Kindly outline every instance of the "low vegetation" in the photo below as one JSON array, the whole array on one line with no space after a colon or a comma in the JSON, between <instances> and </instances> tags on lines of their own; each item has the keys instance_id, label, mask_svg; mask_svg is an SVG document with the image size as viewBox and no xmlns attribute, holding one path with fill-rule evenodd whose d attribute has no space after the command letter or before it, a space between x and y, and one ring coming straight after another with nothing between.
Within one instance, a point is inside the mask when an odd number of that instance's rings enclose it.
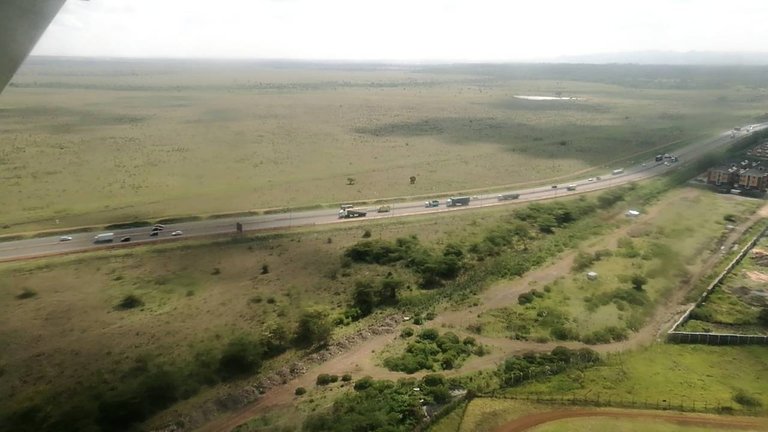
<instances>
[{"instance_id":1,"label":"low vegetation","mask_svg":"<svg viewBox=\"0 0 768 432\"><path fill-rule=\"evenodd\" d=\"M484 356L488 348L476 342L474 338L468 337L460 340L458 336L451 332L446 332L441 335L438 330L431 328L425 328L417 335L416 340L408 343L403 354L384 358L383 363L389 370L405 372L410 374L422 370L436 371L443 370L449 370L460 367L464 360L471 355Z\"/></svg>"}]
</instances>

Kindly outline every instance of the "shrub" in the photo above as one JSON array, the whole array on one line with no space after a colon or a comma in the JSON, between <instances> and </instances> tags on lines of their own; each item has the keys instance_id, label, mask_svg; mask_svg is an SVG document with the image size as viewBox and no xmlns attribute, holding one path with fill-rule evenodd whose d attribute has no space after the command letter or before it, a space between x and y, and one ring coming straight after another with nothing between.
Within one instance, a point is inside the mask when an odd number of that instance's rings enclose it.
<instances>
[{"instance_id":1,"label":"shrub","mask_svg":"<svg viewBox=\"0 0 768 432\"><path fill-rule=\"evenodd\" d=\"M358 391L362 391L368 389L374 383L373 378L369 376L365 376L365 377L358 379L353 386L354 390Z\"/></svg>"},{"instance_id":2,"label":"shrub","mask_svg":"<svg viewBox=\"0 0 768 432\"><path fill-rule=\"evenodd\" d=\"M331 324L326 313L319 310L305 310L300 316L295 335L295 340L298 345L303 346L309 346L319 344L325 344L329 340L332 330Z\"/></svg>"},{"instance_id":3,"label":"shrub","mask_svg":"<svg viewBox=\"0 0 768 432\"><path fill-rule=\"evenodd\" d=\"M422 330L419 334L419 339L426 340L434 341L438 339L439 335L439 331L433 328L427 328Z\"/></svg>"},{"instance_id":4,"label":"shrub","mask_svg":"<svg viewBox=\"0 0 768 432\"><path fill-rule=\"evenodd\" d=\"M20 300L32 298L37 296L37 292L28 288L24 288L21 293L20 293L15 297Z\"/></svg>"},{"instance_id":5,"label":"shrub","mask_svg":"<svg viewBox=\"0 0 768 432\"><path fill-rule=\"evenodd\" d=\"M221 272L220 268L218 267L214 267L211 273L211 275L219 275Z\"/></svg>"},{"instance_id":6,"label":"shrub","mask_svg":"<svg viewBox=\"0 0 768 432\"><path fill-rule=\"evenodd\" d=\"M234 339L227 344L218 362L218 374L224 379L230 379L239 376L250 374L257 370L261 365L264 348L260 343L244 336L241 336Z\"/></svg>"},{"instance_id":7,"label":"shrub","mask_svg":"<svg viewBox=\"0 0 768 432\"><path fill-rule=\"evenodd\" d=\"M326 374L319 374L316 379L316 385L320 386L324 386L330 384L335 381L332 380L332 375ZM338 380L338 378L336 375L336 380Z\"/></svg>"},{"instance_id":8,"label":"shrub","mask_svg":"<svg viewBox=\"0 0 768 432\"><path fill-rule=\"evenodd\" d=\"M644 285L648 282L647 278L644 276L640 274L636 274L631 277L630 281L634 290L640 291L643 290Z\"/></svg>"},{"instance_id":9,"label":"shrub","mask_svg":"<svg viewBox=\"0 0 768 432\"><path fill-rule=\"evenodd\" d=\"M294 394L297 396L300 396L306 394L307 390L303 387L297 387L295 390Z\"/></svg>"},{"instance_id":10,"label":"shrub","mask_svg":"<svg viewBox=\"0 0 768 432\"><path fill-rule=\"evenodd\" d=\"M262 264L261 268L261 272L260 274L264 275L269 273L270 271L269 265L265 263L266 264Z\"/></svg>"},{"instance_id":11,"label":"shrub","mask_svg":"<svg viewBox=\"0 0 768 432\"><path fill-rule=\"evenodd\" d=\"M344 374L341 378L342 382L350 382L352 380L352 376L349 374Z\"/></svg>"},{"instance_id":12,"label":"shrub","mask_svg":"<svg viewBox=\"0 0 768 432\"><path fill-rule=\"evenodd\" d=\"M133 294L129 294L124 297L117 305L117 309L126 310L135 308L143 306L144 302L137 296Z\"/></svg>"},{"instance_id":13,"label":"shrub","mask_svg":"<svg viewBox=\"0 0 768 432\"><path fill-rule=\"evenodd\" d=\"M756 397L747 393L743 390L739 390L733 395L733 400L743 406L748 407L758 407L762 406L762 401Z\"/></svg>"},{"instance_id":14,"label":"shrub","mask_svg":"<svg viewBox=\"0 0 768 432\"><path fill-rule=\"evenodd\" d=\"M400 337L403 338L408 338L414 335L414 331L412 327L405 327L401 332Z\"/></svg>"},{"instance_id":15,"label":"shrub","mask_svg":"<svg viewBox=\"0 0 768 432\"><path fill-rule=\"evenodd\" d=\"M362 237L363 238L370 238L372 235L371 231L368 229L366 229L363 234Z\"/></svg>"}]
</instances>

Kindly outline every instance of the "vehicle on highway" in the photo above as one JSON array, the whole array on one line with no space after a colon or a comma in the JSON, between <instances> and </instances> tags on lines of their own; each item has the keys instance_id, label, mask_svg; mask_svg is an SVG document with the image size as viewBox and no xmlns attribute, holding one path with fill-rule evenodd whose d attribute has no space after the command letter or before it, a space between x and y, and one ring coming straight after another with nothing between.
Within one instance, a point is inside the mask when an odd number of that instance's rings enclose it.
<instances>
[{"instance_id":1,"label":"vehicle on highway","mask_svg":"<svg viewBox=\"0 0 768 432\"><path fill-rule=\"evenodd\" d=\"M103 243L112 242L114 239L114 233L104 233L100 234L97 234L94 238L94 243Z\"/></svg>"},{"instance_id":2,"label":"vehicle on highway","mask_svg":"<svg viewBox=\"0 0 768 432\"><path fill-rule=\"evenodd\" d=\"M596 179L594 178L588 178L589 183L590 182L592 182Z\"/></svg>"},{"instance_id":3,"label":"vehicle on highway","mask_svg":"<svg viewBox=\"0 0 768 432\"><path fill-rule=\"evenodd\" d=\"M551 188L553 189L557 189L558 187L558 185L552 185Z\"/></svg>"},{"instance_id":4,"label":"vehicle on highway","mask_svg":"<svg viewBox=\"0 0 768 432\"><path fill-rule=\"evenodd\" d=\"M120 242L124 243L132 241L130 236L125 236L120 239Z\"/></svg>"},{"instance_id":5,"label":"vehicle on highway","mask_svg":"<svg viewBox=\"0 0 768 432\"><path fill-rule=\"evenodd\" d=\"M573 184L569 185L565 188L569 191L575 191L577 187L577 185Z\"/></svg>"},{"instance_id":6,"label":"vehicle on highway","mask_svg":"<svg viewBox=\"0 0 768 432\"><path fill-rule=\"evenodd\" d=\"M341 204L340 207L341 210L345 210L349 209L354 208L354 205L350 204Z\"/></svg>"},{"instance_id":7,"label":"vehicle on highway","mask_svg":"<svg viewBox=\"0 0 768 432\"><path fill-rule=\"evenodd\" d=\"M63 236L59 238L59 241L63 242L70 241L74 238L70 236Z\"/></svg>"},{"instance_id":8,"label":"vehicle on highway","mask_svg":"<svg viewBox=\"0 0 768 432\"><path fill-rule=\"evenodd\" d=\"M597 180L595 181L600 181L601 179L600 175L599 177L598 175L595 179Z\"/></svg>"},{"instance_id":9,"label":"vehicle on highway","mask_svg":"<svg viewBox=\"0 0 768 432\"><path fill-rule=\"evenodd\" d=\"M172 231L171 236L180 236L184 233L180 230L178 230L173 232Z\"/></svg>"},{"instance_id":10,"label":"vehicle on highway","mask_svg":"<svg viewBox=\"0 0 768 432\"><path fill-rule=\"evenodd\" d=\"M469 205L470 201L470 197L468 196L465 196L461 197L453 197L449 198L446 202L446 206L449 207L461 206L465 206Z\"/></svg>"},{"instance_id":11,"label":"vehicle on highway","mask_svg":"<svg viewBox=\"0 0 768 432\"><path fill-rule=\"evenodd\" d=\"M153 231L151 232L150 232L149 236L152 237L157 237L159 235L159 231Z\"/></svg>"},{"instance_id":12,"label":"vehicle on highway","mask_svg":"<svg viewBox=\"0 0 768 432\"><path fill-rule=\"evenodd\" d=\"M623 173L624 171L623 167L618 169L614 169L612 172L612 175L618 175Z\"/></svg>"},{"instance_id":13,"label":"vehicle on highway","mask_svg":"<svg viewBox=\"0 0 768 432\"><path fill-rule=\"evenodd\" d=\"M154 224L153 227L161 229L161 230L165 228L165 225L161 224Z\"/></svg>"},{"instance_id":14,"label":"vehicle on highway","mask_svg":"<svg viewBox=\"0 0 768 432\"><path fill-rule=\"evenodd\" d=\"M156 232L165 230L164 229L164 227L157 226L153 226L151 230L151 231Z\"/></svg>"},{"instance_id":15,"label":"vehicle on highway","mask_svg":"<svg viewBox=\"0 0 768 432\"><path fill-rule=\"evenodd\" d=\"M426 201L425 204L425 208L428 208L439 207L439 200L432 200L430 201Z\"/></svg>"},{"instance_id":16,"label":"vehicle on highway","mask_svg":"<svg viewBox=\"0 0 768 432\"><path fill-rule=\"evenodd\" d=\"M339 216L337 216L341 219L345 219L361 217L365 217L368 213L365 211L350 209L343 209L339 211Z\"/></svg>"},{"instance_id":17,"label":"vehicle on highway","mask_svg":"<svg viewBox=\"0 0 768 432\"><path fill-rule=\"evenodd\" d=\"M498 201L512 200L520 198L520 194L512 193L508 194L502 194L497 196Z\"/></svg>"},{"instance_id":18,"label":"vehicle on highway","mask_svg":"<svg viewBox=\"0 0 768 432\"><path fill-rule=\"evenodd\" d=\"M391 208L391 207L386 205L384 206L380 206L377 210L378 213L383 213L390 212Z\"/></svg>"}]
</instances>

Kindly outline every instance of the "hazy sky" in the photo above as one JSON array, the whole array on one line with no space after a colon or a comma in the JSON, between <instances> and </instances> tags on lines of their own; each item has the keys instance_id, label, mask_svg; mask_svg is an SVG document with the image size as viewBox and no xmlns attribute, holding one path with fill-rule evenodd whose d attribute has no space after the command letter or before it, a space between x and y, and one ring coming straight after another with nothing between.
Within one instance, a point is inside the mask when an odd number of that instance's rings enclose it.
<instances>
[{"instance_id":1,"label":"hazy sky","mask_svg":"<svg viewBox=\"0 0 768 432\"><path fill-rule=\"evenodd\" d=\"M404 60L461 60L484 61L531 60L567 55L646 50L699 51L765 51L768 38L768 1L764 0L522 0L145 0L68 0L34 50L32 54L54 55L133 57L179 57Z\"/></svg>"}]
</instances>

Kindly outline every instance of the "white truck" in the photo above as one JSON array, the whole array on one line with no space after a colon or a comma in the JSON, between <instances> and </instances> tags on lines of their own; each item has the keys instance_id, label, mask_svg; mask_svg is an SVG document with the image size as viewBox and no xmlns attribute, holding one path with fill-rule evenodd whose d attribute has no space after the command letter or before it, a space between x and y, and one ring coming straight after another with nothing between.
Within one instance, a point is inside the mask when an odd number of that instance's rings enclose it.
<instances>
[{"instance_id":1,"label":"white truck","mask_svg":"<svg viewBox=\"0 0 768 432\"><path fill-rule=\"evenodd\" d=\"M100 234L97 234L94 238L94 243L105 243L112 242L114 239L114 233L104 233Z\"/></svg>"},{"instance_id":2,"label":"white truck","mask_svg":"<svg viewBox=\"0 0 768 432\"><path fill-rule=\"evenodd\" d=\"M341 219L345 219L361 217L365 217L368 213L365 211L358 210L352 209L343 209L339 211L338 216Z\"/></svg>"},{"instance_id":3,"label":"white truck","mask_svg":"<svg viewBox=\"0 0 768 432\"><path fill-rule=\"evenodd\" d=\"M618 168L620 169L615 169L612 171L612 175L618 175L624 173L624 169L622 168Z\"/></svg>"}]
</instances>

